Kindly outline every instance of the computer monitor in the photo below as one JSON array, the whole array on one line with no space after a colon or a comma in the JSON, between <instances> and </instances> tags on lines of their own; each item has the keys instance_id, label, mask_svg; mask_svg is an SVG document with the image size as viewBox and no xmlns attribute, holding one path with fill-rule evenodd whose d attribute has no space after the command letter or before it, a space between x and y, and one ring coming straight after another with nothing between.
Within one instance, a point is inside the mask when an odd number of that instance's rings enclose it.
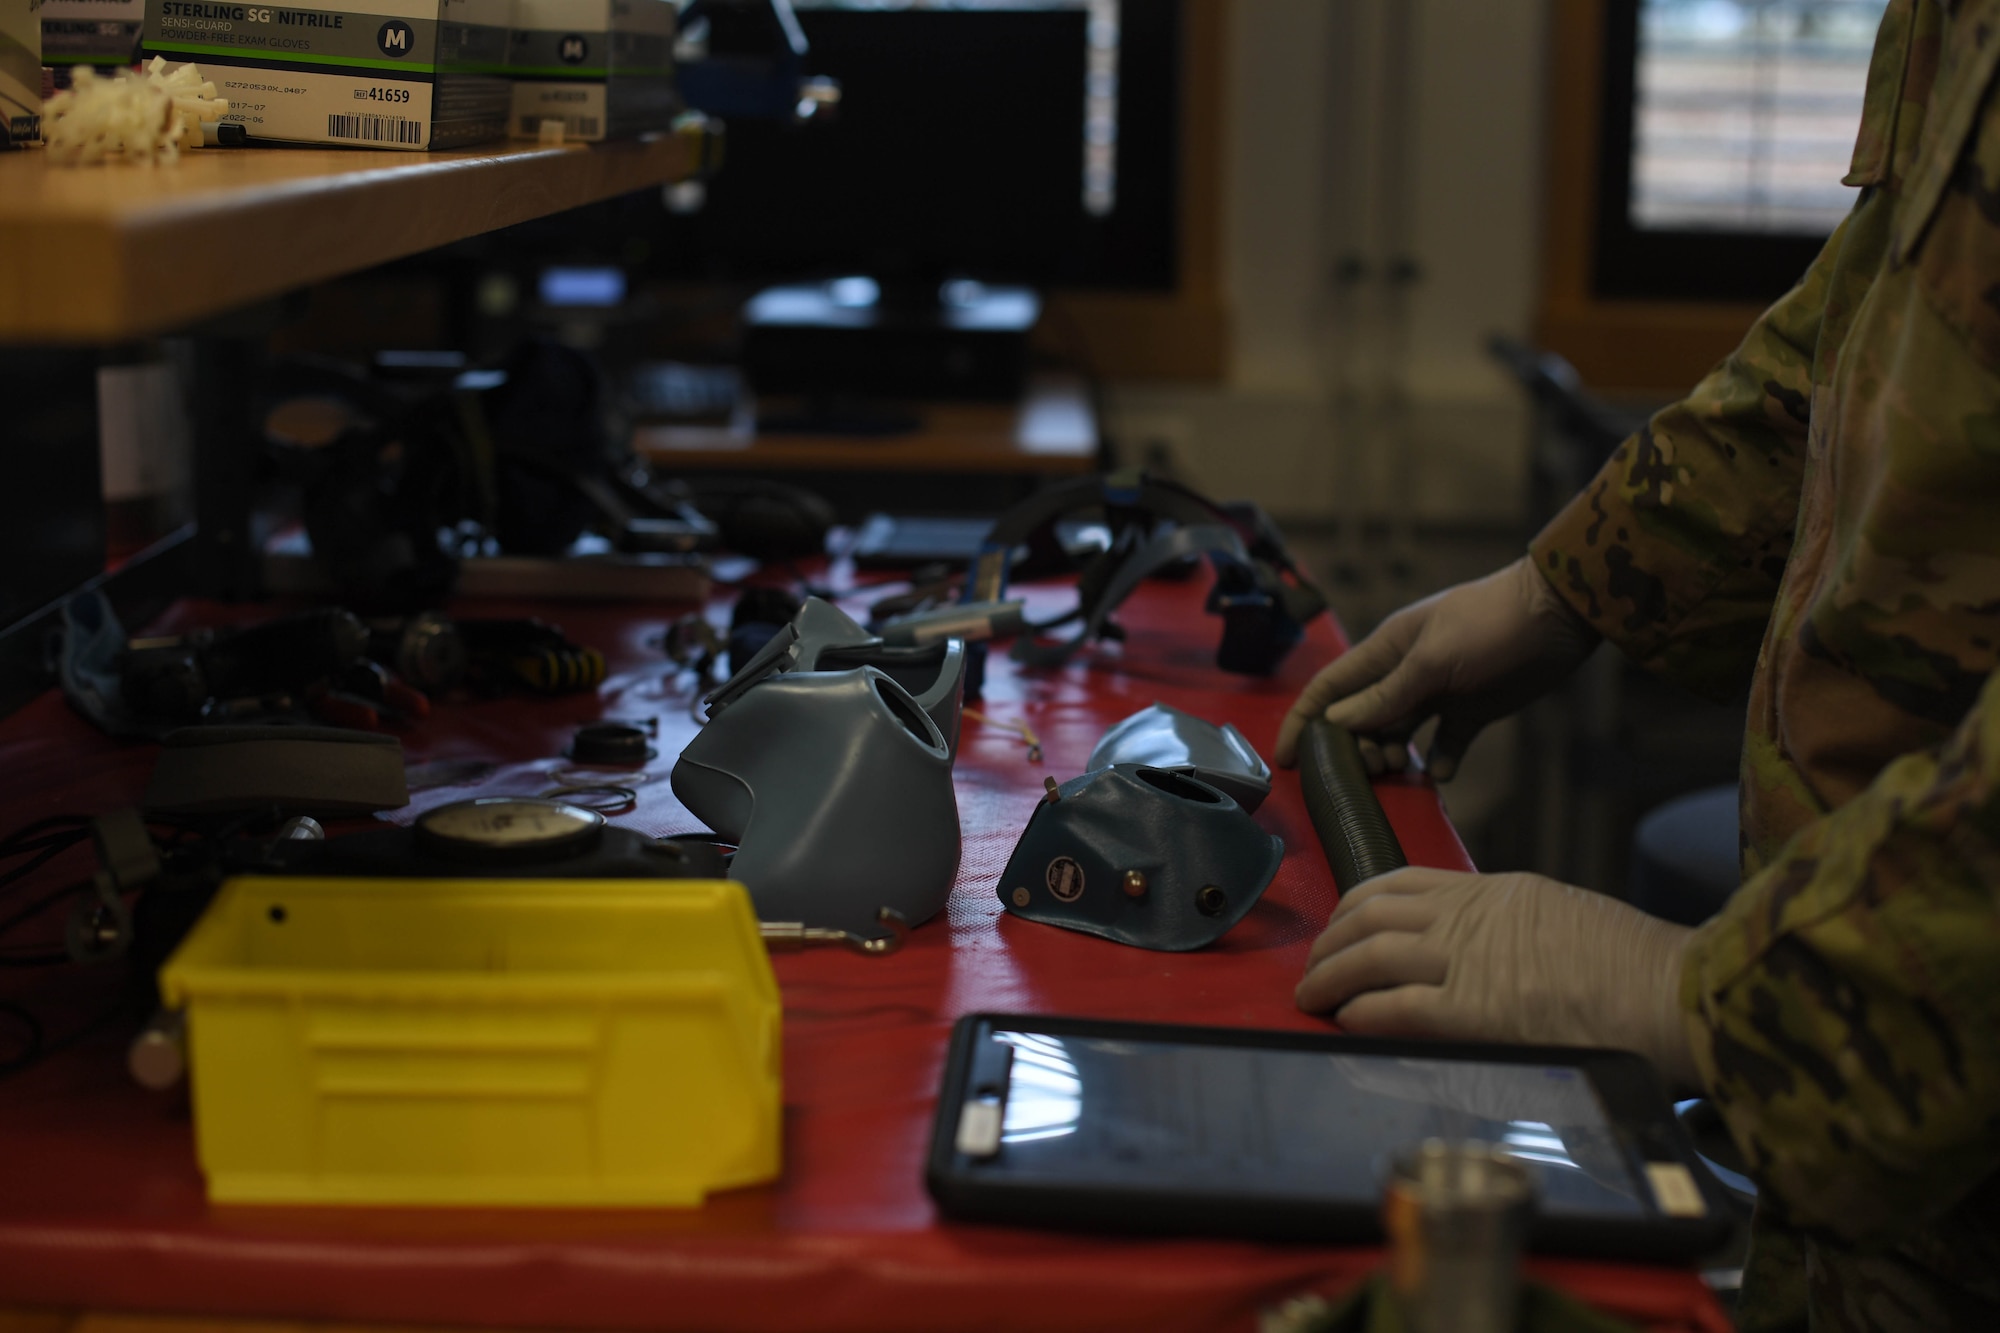
<instances>
[{"instance_id":1,"label":"computer monitor","mask_svg":"<svg viewBox=\"0 0 2000 1333\"><path fill-rule=\"evenodd\" d=\"M799 0L798 17L811 46L808 69L841 80L843 102L829 124L729 123L726 165L700 192L680 192L675 211L660 205L648 270L659 277L759 282L860 272L922 290L952 276L1053 286L1170 290L1176 284L1179 0L971 0L918 6L870 0Z\"/></svg>"}]
</instances>

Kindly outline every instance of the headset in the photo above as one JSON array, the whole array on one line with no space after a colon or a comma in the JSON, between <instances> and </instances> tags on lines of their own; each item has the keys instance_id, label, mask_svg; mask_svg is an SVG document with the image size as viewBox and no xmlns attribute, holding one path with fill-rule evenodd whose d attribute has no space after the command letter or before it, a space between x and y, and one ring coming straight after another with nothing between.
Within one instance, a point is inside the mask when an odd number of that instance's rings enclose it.
<instances>
[{"instance_id":1,"label":"headset","mask_svg":"<svg viewBox=\"0 0 2000 1333\"><path fill-rule=\"evenodd\" d=\"M1019 548L1029 549L1021 573L1051 568L1052 561L1070 563L1055 534L1058 520L1079 510L1102 510L1111 531L1111 543L1081 564L1078 606L1054 619L1027 623L1009 655L1027 665L1060 665L1090 640L1121 635L1110 615L1146 577L1191 558L1207 556L1217 576L1204 609L1223 618L1223 634L1216 660L1220 669L1244 675L1270 675L1303 634L1304 626L1327 608L1326 597L1297 569L1270 517L1252 503L1219 504L1178 483L1128 469L1055 484L999 517L975 556L960 600L966 604L1002 601ZM1080 621L1083 629L1071 639L1048 641L1041 633Z\"/></svg>"}]
</instances>

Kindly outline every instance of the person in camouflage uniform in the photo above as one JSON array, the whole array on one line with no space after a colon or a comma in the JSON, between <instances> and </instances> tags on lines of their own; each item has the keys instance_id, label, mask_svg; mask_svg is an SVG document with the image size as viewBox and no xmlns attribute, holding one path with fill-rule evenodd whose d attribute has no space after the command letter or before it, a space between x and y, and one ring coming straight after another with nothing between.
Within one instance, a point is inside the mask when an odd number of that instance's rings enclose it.
<instances>
[{"instance_id":1,"label":"person in camouflage uniform","mask_svg":"<svg viewBox=\"0 0 2000 1333\"><path fill-rule=\"evenodd\" d=\"M1803 279L1685 399L1659 412L1531 544L1530 558L1562 610L1536 610L1552 641L1600 636L1666 677L1723 698L1752 678L1741 778L1744 885L1719 917L1670 944L1688 1066L1741 1145L1762 1193L1741 1318L1745 1330L2000 1328L2000 707L2000 133L2000 0L1891 0L1878 36L1850 175L1861 195ZM1300 720L1316 714L1400 739L1423 718L1440 714L1445 771L1480 724L1560 677L1554 669L1488 687L1462 650L1417 683L1396 684L1435 627L1417 621L1344 677L1331 665L1296 704L1278 749L1289 762ZM1448 960L1301 983L1301 1002L1346 1016L1355 995L1442 976L1470 957L1457 941ZM1461 1011L1449 1022L1376 1024L1456 1035L1535 1035L1535 1026ZM1314 968L1380 929L1354 926L1314 947ZM1666 1050L1600 1026L1593 1035L1637 1049ZM1566 669L1579 655L1547 648L1541 666ZM1455 720L1451 699L1488 693Z\"/></svg>"}]
</instances>

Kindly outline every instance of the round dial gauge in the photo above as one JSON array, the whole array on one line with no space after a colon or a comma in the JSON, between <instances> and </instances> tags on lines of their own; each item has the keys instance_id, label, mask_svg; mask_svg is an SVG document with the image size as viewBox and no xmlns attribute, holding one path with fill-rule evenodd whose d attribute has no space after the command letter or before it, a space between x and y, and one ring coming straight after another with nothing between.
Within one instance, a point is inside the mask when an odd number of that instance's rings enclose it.
<instances>
[{"instance_id":1,"label":"round dial gauge","mask_svg":"<svg viewBox=\"0 0 2000 1333\"><path fill-rule=\"evenodd\" d=\"M522 797L485 797L440 806L420 816L415 825L420 837L441 852L487 858L520 855L535 857L580 851L593 842L607 821L598 812L552 800Z\"/></svg>"}]
</instances>

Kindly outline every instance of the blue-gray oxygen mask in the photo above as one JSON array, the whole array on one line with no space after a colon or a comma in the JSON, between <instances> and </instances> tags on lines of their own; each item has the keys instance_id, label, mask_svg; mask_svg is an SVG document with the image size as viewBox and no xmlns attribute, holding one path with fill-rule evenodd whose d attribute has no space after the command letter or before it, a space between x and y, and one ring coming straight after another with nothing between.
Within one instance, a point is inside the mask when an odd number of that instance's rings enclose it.
<instances>
[{"instance_id":1,"label":"blue-gray oxygen mask","mask_svg":"<svg viewBox=\"0 0 2000 1333\"><path fill-rule=\"evenodd\" d=\"M1085 768L1094 771L1122 764L1139 764L1183 773L1224 791L1247 811L1254 812L1269 794L1272 772L1236 726L1213 723L1158 702L1108 727L1091 754Z\"/></svg>"},{"instance_id":2,"label":"blue-gray oxygen mask","mask_svg":"<svg viewBox=\"0 0 2000 1333\"><path fill-rule=\"evenodd\" d=\"M1220 789L1180 772L1122 763L1069 780L1036 806L997 887L1003 906L1017 916L1155 950L1186 951L1203 947L1221 936L1250 910L1273 878L1283 855L1283 841L1260 828L1241 805Z\"/></svg>"},{"instance_id":3,"label":"blue-gray oxygen mask","mask_svg":"<svg viewBox=\"0 0 2000 1333\"><path fill-rule=\"evenodd\" d=\"M909 691L881 669L866 666L842 671L809 670L767 675L731 697L684 750L671 773L673 792L725 842L737 846L730 874L746 885L760 917L878 935L878 909L891 907L914 926L935 914L945 902L958 871L960 832L947 737Z\"/></svg>"},{"instance_id":4,"label":"blue-gray oxygen mask","mask_svg":"<svg viewBox=\"0 0 2000 1333\"><path fill-rule=\"evenodd\" d=\"M713 719L761 681L792 673L842 671L872 665L900 684L936 724L953 756L957 748L967 660L964 640L951 638L919 646L890 646L823 598L807 597L796 617L704 700Z\"/></svg>"}]
</instances>

